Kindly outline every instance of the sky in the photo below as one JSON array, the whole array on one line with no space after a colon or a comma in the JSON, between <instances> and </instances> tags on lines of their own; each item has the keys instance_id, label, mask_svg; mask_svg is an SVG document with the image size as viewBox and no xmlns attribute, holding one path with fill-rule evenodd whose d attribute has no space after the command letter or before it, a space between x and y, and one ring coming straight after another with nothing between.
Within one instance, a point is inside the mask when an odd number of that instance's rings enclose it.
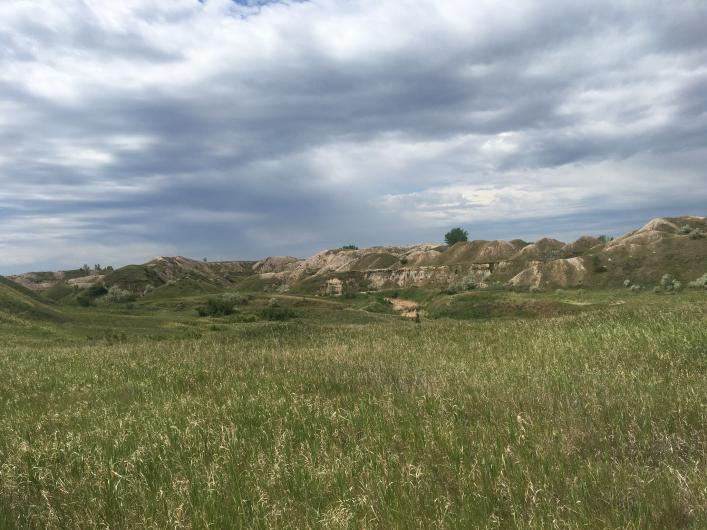
<instances>
[{"instance_id":1,"label":"sky","mask_svg":"<svg viewBox=\"0 0 707 530\"><path fill-rule=\"evenodd\" d=\"M263 0L5 0L0 3L0 274L74 268L86 263L118 266L176 254L209 259L255 259L270 255L308 256L327 247L441 242L447 229L462 225L474 239L554 237L568 241L584 234L620 235L658 216L707 215L707 2L701 0L543 0L323 0L270 2Z\"/></svg>"}]
</instances>

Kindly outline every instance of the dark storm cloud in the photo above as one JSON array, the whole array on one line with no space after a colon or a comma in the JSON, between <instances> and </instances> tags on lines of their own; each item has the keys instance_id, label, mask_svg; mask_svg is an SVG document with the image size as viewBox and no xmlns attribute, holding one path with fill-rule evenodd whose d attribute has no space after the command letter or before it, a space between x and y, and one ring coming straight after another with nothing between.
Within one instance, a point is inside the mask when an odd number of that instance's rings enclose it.
<instances>
[{"instance_id":1,"label":"dark storm cloud","mask_svg":"<svg viewBox=\"0 0 707 530\"><path fill-rule=\"evenodd\" d=\"M541 2L389 1L235 2L228 0L127 1L119 3L97 1L15 2L0 5L0 216L0 272L33 267L32 263L67 265L76 261L128 262L174 252L215 257L253 257L275 253L306 254L341 242L404 243L439 237L441 227L471 223L480 237L530 237L536 234L575 235L577 224L622 228L631 220L663 213L693 213L707 198L704 168L707 162L707 5L700 2Z\"/></svg>"}]
</instances>

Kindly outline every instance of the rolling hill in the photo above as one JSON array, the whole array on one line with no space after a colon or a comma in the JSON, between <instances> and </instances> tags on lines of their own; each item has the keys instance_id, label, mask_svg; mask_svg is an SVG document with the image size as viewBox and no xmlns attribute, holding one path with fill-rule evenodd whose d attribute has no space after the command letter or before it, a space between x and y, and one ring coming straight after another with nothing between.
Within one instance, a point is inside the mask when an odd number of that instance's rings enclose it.
<instances>
[{"instance_id":1,"label":"rolling hill","mask_svg":"<svg viewBox=\"0 0 707 530\"><path fill-rule=\"evenodd\" d=\"M58 322L63 320L63 316L60 311L52 307L34 292L6 278L0 276L0 323L17 325L30 322L47 321Z\"/></svg>"}]
</instances>

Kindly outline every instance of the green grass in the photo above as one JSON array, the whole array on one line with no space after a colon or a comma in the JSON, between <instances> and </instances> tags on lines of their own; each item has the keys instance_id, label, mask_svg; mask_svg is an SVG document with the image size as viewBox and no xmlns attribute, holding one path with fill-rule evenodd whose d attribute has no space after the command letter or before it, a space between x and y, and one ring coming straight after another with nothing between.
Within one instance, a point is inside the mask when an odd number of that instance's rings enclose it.
<instances>
[{"instance_id":1,"label":"green grass","mask_svg":"<svg viewBox=\"0 0 707 530\"><path fill-rule=\"evenodd\" d=\"M63 319L61 314L49 305L49 301L43 299L28 289L0 276L0 328L20 328L30 326L36 323L57 322Z\"/></svg>"},{"instance_id":2,"label":"green grass","mask_svg":"<svg viewBox=\"0 0 707 530\"><path fill-rule=\"evenodd\" d=\"M45 336L31 330L19 337L0 325L0 455L0 529L33 528L699 528L707 527L707 318L704 292L659 297L650 293L564 291L560 293L470 293L451 297L419 292L405 293L432 308L446 300L461 304L453 318L425 319L419 324L364 309L377 295L341 300L290 295L275 295L278 305L295 310L294 321L242 323L231 317L201 319L184 303L199 304L199 297L140 303L133 307L65 308L67 323L45 323ZM472 304L551 303L572 307L555 318L539 311L530 318L478 318ZM257 313L269 300L261 296L240 310Z\"/></svg>"}]
</instances>

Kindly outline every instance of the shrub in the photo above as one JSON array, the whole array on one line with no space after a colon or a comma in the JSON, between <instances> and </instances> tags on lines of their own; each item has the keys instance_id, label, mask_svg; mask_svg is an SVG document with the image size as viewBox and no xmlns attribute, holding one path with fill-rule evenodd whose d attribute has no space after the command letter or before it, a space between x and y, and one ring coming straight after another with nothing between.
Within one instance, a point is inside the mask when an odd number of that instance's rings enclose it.
<instances>
[{"instance_id":1,"label":"shrub","mask_svg":"<svg viewBox=\"0 0 707 530\"><path fill-rule=\"evenodd\" d=\"M349 245L345 245L340 248L343 250L358 250L358 248L356 245L350 244Z\"/></svg>"},{"instance_id":2,"label":"shrub","mask_svg":"<svg viewBox=\"0 0 707 530\"><path fill-rule=\"evenodd\" d=\"M136 297L134 294L127 290L122 289L115 285L110 287L110 288L103 298L107 303L122 303L134 301Z\"/></svg>"},{"instance_id":3,"label":"shrub","mask_svg":"<svg viewBox=\"0 0 707 530\"><path fill-rule=\"evenodd\" d=\"M88 307L93 304L92 303L92 299L84 294L82 294L77 297L77 302L80 306L84 307Z\"/></svg>"},{"instance_id":4,"label":"shrub","mask_svg":"<svg viewBox=\"0 0 707 530\"><path fill-rule=\"evenodd\" d=\"M653 293L658 294L660 294L662 291L661 287L657 286L656 285L653 289Z\"/></svg>"},{"instance_id":5,"label":"shrub","mask_svg":"<svg viewBox=\"0 0 707 530\"><path fill-rule=\"evenodd\" d=\"M634 284L630 286L630 290L633 292L637 292L641 290L642 290L642 286L635 284Z\"/></svg>"},{"instance_id":6,"label":"shrub","mask_svg":"<svg viewBox=\"0 0 707 530\"><path fill-rule=\"evenodd\" d=\"M703 288L707 289L707 272L700 277L695 280L688 283L688 287L695 288Z\"/></svg>"},{"instance_id":7,"label":"shrub","mask_svg":"<svg viewBox=\"0 0 707 530\"><path fill-rule=\"evenodd\" d=\"M538 286L532 286L529 288L529 292L534 294L537 293L541 293L545 291L540 287Z\"/></svg>"},{"instance_id":8,"label":"shrub","mask_svg":"<svg viewBox=\"0 0 707 530\"><path fill-rule=\"evenodd\" d=\"M272 321L283 321L288 320L295 317L296 315L294 311L288 308L270 306L263 309L262 312L262 316L265 320Z\"/></svg>"},{"instance_id":9,"label":"shrub","mask_svg":"<svg viewBox=\"0 0 707 530\"><path fill-rule=\"evenodd\" d=\"M224 316L232 314L234 311L234 305L232 301L225 300L224 297L213 297L208 299L205 306L196 308L196 310L200 317L215 316Z\"/></svg>"},{"instance_id":10,"label":"shrub","mask_svg":"<svg viewBox=\"0 0 707 530\"><path fill-rule=\"evenodd\" d=\"M693 230L690 224L685 224L678 229L678 233L683 235L687 235L688 234Z\"/></svg>"},{"instance_id":11,"label":"shrub","mask_svg":"<svg viewBox=\"0 0 707 530\"><path fill-rule=\"evenodd\" d=\"M661 279L660 282L660 287L665 290L672 290L675 281L671 274L664 274Z\"/></svg>"},{"instance_id":12,"label":"shrub","mask_svg":"<svg viewBox=\"0 0 707 530\"><path fill-rule=\"evenodd\" d=\"M550 249L546 251L539 257L540 261L544 261L544 262L557 260L565 257L565 252L561 249Z\"/></svg>"},{"instance_id":13,"label":"shrub","mask_svg":"<svg viewBox=\"0 0 707 530\"><path fill-rule=\"evenodd\" d=\"M471 277L466 277L458 282L451 284L445 289L444 288L443 293L448 294L455 294L476 289L478 285L475 280Z\"/></svg>"},{"instance_id":14,"label":"shrub","mask_svg":"<svg viewBox=\"0 0 707 530\"><path fill-rule=\"evenodd\" d=\"M240 293L236 292L228 292L222 295L222 300L225 302L230 303L234 305L244 305L248 304L249 298L245 296L240 295Z\"/></svg>"},{"instance_id":15,"label":"shrub","mask_svg":"<svg viewBox=\"0 0 707 530\"><path fill-rule=\"evenodd\" d=\"M91 286L87 288L85 294L90 298L96 298L104 295L109 292L103 284L97 284Z\"/></svg>"},{"instance_id":16,"label":"shrub","mask_svg":"<svg viewBox=\"0 0 707 530\"><path fill-rule=\"evenodd\" d=\"M625 279L623 283L623 286L627 288L631 287L631 280L629 279Z\"/></svg>"},{"instance_id":17,"label":"shrub","mask_svg":"<svg viewBox=\"0 0 707 530\"><path fill-rule=\"evenodd\" d=\"M602 273L607 271L607 267L601 263L600 259L598 255L593 255L591 258L592 267L594 272L597 273Z\"/></svg>"},{"instance_id":18,"label":"shrub","mask_svg":"<svg viewBox=\"0 0 707 530\"><path fill-rule=\"evenodd\" d=\"M704 232L699 228L696 228L689 233L689 238L694 240L704 238L705 236Z\"/></svg>"},{"instance_id":19,"label":"shrub","mask_svg":"<svg viewBox=\"0 0 707 530\"><path fill-rule=\"evenodd\" d=\"M230 321L240 323L252 323L257 321L258 319L256 315L251 313L243 312L235 312L230 319Z\"/></svg>"},{"instance_id":20,"label":"shrub","mask_svg":"<svg viewBox=\"0 0 707 530\"><path fill-rule=\"evenodd\" d=\"M614 239L614 238L604 234L600 235L599 235L597 239L599 239L601 243L606 244Z\"/></svg>"}]
</instances>

